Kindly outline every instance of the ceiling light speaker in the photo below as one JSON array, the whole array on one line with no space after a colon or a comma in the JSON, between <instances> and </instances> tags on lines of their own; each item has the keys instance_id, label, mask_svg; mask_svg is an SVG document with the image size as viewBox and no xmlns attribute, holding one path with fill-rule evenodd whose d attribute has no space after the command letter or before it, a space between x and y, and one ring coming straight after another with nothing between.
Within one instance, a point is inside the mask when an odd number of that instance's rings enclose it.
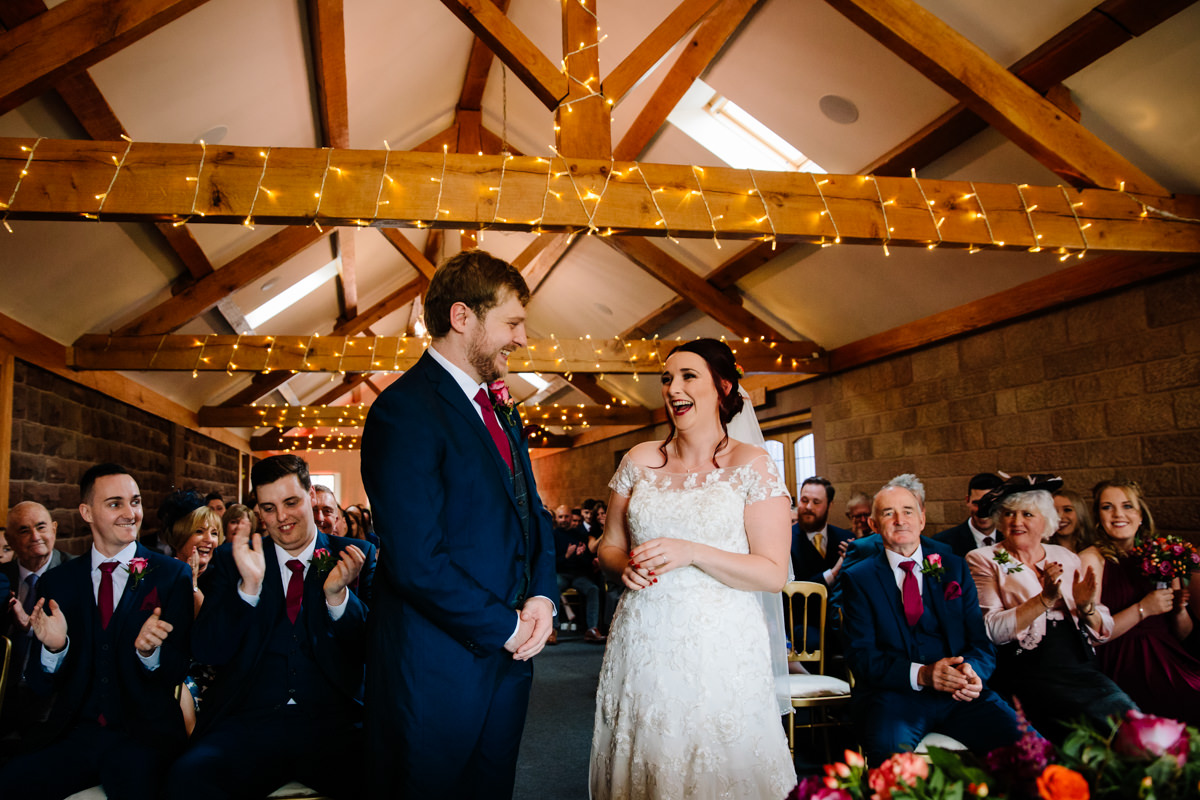
<instances>
[{"instance_id":1,"label":"ceiling light speaker","mask_svg":"<svg viewBox=\"0 0 1200 800\"><path fill-rule=\"evenodd\" d=\"M859 112L857 106L847 98L837 95L830 94L819 98L819 109L827 118L836 123L843 124L851 124L857 121L859 117Z\"/></svg>"}]
</instances>

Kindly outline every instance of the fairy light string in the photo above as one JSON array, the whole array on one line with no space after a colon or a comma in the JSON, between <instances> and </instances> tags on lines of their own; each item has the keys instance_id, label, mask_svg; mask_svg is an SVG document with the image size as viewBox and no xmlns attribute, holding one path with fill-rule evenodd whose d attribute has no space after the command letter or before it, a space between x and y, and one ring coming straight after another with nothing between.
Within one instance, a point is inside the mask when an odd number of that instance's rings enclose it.
<instances>
[{"instance_id":1,"label":"fairy light string","mask_svg":"<svg viewBox=\"0 0 1200 800\"><path fill-rule=\"evenodd\" d=\"M722 215L713 215L702 186L701 177L704 169L692 164L691 169L698 188L698 193L700 196L710 221L710 226L713 233L713 240L717 249L721 249L722 247L717 234L716 221L724 216Z\"/></svg>"},{"instance_id":2,"label":"fairy light string","mask_svg":"<svg viewBox=\"0 0 1200 800\"><path fill-rule=\"evenodd\" d=\"M1081 206L1082 202L1077 204L1072 202L1065 187L1059 185L1058 187L1062 193L1075 222L1083 244L1082 250L1076 255L1078 259L1082 259L1089 248L1089 243L1083 226L1076 211L1077 206ZM1069 254L1065 254L1058 260L1065 261Z\"/></svg>"},{"instance_id":3,"label":"fairy light string","mask_svg":"<svg viewBox=\"0 0 1200 800\"><path fill-rule=\"evenodd\" d=\"M323 231L318 221L319 212L323 199L327 177L330 170L331 160L333 148L324 148L327 153L326 161L322 175L320 185L316 194L317 203L313 213L311 225L316 227L319 233Z\"/></svg>"},{"instance_id":4,"label":"fairy light string","mask_svg":"<svg viewBox=\"0 0 1200 800\"><path fill-rule=\"evenodd\" d=\"M440 175L438 178L432 180L438 183L438 191L435 203L435 209L434 220L438 219L440 215L448 213L446 210L441 208L441 204L444 186L444 179L446 170L448 155L448 145L443 144L443 156Z\"/></svg>"},{"instance_id":5,"label":"fairy light string","mask_svg":"<svg viewBox=\"0 0 1200 800\"><path fill-rule=\"evenodd\" d=\"M841 238L839 229L830 209L826 198L821 188L823 184L828 182L828 179L818 181L814 173L809 173L818 194L824 207L823 216L827 216L833 228L835 237L833 244L841 244ZM822 247L828 247L831 243L821 242Z\"/></svg>"},{"instance_id":6,"label":"fairy light string","mask_svg":"<svg viewBox=\"0 0 1200 800\"><path fill-rule=\"evenodd\" d=\"M656 190L651 187L644 172L635 161L633 168L637 170L650 197L659 219L655 224L662 226L668 239L674 243L679 245L679 240L671 234L667 221L657 200L656 191L663 191L662 189Z\"/></svg>"},{"instance_id":7,"label":"fairy light string","mask_svg":"<svg viewBox=\"0 0 1200 800\"><path fill-rule=\"evenodd\" d=\"M777 234L775 226L770 214L769 208L763 195L758 186L753 170L747 169L753 188L749 193L758 196L763 208L764 216L760 218L755 219L756 224L762 225L763 220L767 222L771 231L769 238L771 245L772 251L776 251L777 238Z\"/></svg>"},{"instance_id":8,"label":"fairy light string","mask_svg":"<svg viewBox=\"0 0 1200 800\"><path fill-rule=\"evenodd\" d=\"M881 211L884 227L884 233L882 245L886 257L891 255L888 246L892 229L889 222L886 210L886 204L882 197L878 182L874 176L866 176L874 185Z\"/></svg>"},{"instance_id":9,"label":"fairy light string","mask_svg":"<svg viewBox=\"0 0 1200 800\"><path fill-rule=\"evenodd\" d=\"M391 201L381 201L382 193L385 182L394 182L387 173L391 150L388 140L384 139L383 142L385 149L385 157L376 197L373 218L378 219L379 206L388 204Z\"/></svg>"},{"instance_id":10,"label":"fairy light string","mask_svg":"<svg viewBox=\"0 0 1200 800\"><path fill-rule=\"evenodd\" d=\"M937 239L937 243L928 245L930 250L942 243L942 236L940 232L940 227L941 223L937 218L933 210L934 202L929 200L917 175L916 168L911 168L911 175L921 195L925 207L929 214Z\"/></svg>"},{"instance_id":11,"label":"fairy light string","mask_svg":"<svg viewBox=\"0 0 1200 800\"><path fill-rule=\"evenodd\" d=\"M28 171L37 149L40 144L46 137L38 137L32 147L21 146L21 151L27 151L28 155L26 161L19 174L9 198L7 202L3 204L4 213L3 217L0 217L0 222L10 234L13 232L8 220L12 205L15 200L24 178L28 175Z\"/></svg>"},{"instance_id":12,"label":"fairy light string","mask_svg":"<svg viewBox=\"0 0 1200 800\"><path fill-rule=\"evenodd\" d=\"M993 244L1003 246L1004 242L998 242L995 238L993 230L990 224L990 220L981 197L978 192L973 182L969 182L972 194L968 196L974 198L979 208L978 214L983 220L988 233L989 241ZM978 248L969 248L968 252L971 254L978 252Z\"/></svg>"},{"instance_id":13,"label":"fairy light string","mask_svg":"<svg viewBox=\"0 0 1200 800\"><path fill-rule=\"evenodd\" d=\"M1028 188L1028 184L1020 184L1015 187L1034 239L1034 245L1027 250L1033 254L1042 251L1040 241L1042 237L1036 230L1032 216L1032 211L1037 209L1037 204L1029 206L1023 192L1023 188Z\"/></svg>"},{"instance_id":14,"label":"fairy light string","mask_svg":"<svg viewBox=\"0 0 1200 800\"><path fill-rule=\"evenodd\" d=\"M113 157L116 167L113 175L108 186L104 192L96 196L100 203L95 213L91 215L85 213L83 216L98 221L108 197L112 190L129 153L132 147L133 141L130 137L125 134L121 134L121 138L127 142L126 149L119 160Z\"/></svg>"},{"instance_id":15,"label":"fairy light string","mask_svg":"<svg viewBox=\"0 0 1200 800\"><path fill-rule=\"evenodd\" d=\"M251 230L254 230L253 218L253 214L257 199L262 189L262 185L272 148L268 146L265 151L259 151L263 158L263 164L248 213L242 224Z\"/></svg>"}]
</instances>

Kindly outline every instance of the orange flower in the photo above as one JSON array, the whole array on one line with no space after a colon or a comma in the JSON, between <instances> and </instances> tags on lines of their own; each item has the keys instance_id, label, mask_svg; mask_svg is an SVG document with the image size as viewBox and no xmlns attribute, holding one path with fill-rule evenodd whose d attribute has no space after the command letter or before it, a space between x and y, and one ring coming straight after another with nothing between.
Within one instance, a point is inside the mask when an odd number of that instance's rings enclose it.
<instances>
[{"instance_id":1,"label":"orange flower","mask_svg":"<svg viewBox=\"0 0 1200 800\"><path fill-rule=\"evenodd\" d=\"M1037 785L1039 796L1044 800L1090 800L1090 791L1087 782L1079 773L1059 765L1049 765L1037 779Z\"/></svg>"}]
</instances>

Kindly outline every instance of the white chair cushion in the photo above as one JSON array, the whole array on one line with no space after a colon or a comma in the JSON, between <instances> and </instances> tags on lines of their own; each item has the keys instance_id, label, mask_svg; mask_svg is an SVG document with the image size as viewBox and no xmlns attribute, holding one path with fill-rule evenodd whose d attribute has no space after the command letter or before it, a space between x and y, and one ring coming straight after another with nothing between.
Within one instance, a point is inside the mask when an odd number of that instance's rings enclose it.
<instances>
[{"instance_id":1,"label":"white chair cushion","mask_svg":"<svg viewBox=\"0 0 1200 800\"><path fill-rule=\"evenodd\" d=\"M267 796L270 798L311 798L319 797L320 793L298 782L294 781L281 787Z\"/></svg>"},{"instance_id":2,"label":"white chair cushion","mask_svg":"<svg viewBox=\"0 0 1200 800\"><path fill-rule=\"evenodd\" d=\"M845 681L834 677L821 675L790 674L787 679L791 697L819 697L849 695L851 690L849 684Z\"/></svg>"},{"instance_id":3,"label":"white chair cushion","mask_svg":"<svg viewBox=\"0 0 1200 800\"><path fill-rule=\"evenodd\" d=\"M97 785L88 789L86 789L68 796L65 800L106 800L107 795L102 786Z\"/></svg>"},{"instance_id":4,"label":"white chair cushion","mask_svg":"<svg viewBox=\"0 0 1200 800\"><path fill-rule=\"evenodd\" d=\"M960 742L946 735L934 732L931 732L925 736L917 746L914 752L918 754L928 754L928 747L937 747L945 750L954 751L966 751L967 747Z\"/></svg>"}]
</instances>

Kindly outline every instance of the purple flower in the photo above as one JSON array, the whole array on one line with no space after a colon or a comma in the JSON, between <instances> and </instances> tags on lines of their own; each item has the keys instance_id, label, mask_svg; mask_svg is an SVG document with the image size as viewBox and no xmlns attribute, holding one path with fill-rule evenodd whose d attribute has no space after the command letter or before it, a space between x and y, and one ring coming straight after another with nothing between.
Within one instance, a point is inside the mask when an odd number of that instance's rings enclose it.
<instances>
[{"instance_id":1,"label":"purple flower","mask_svg":"<svg viewBox=\"0 0 1200 800\"><path fill-rule=\"evenodd\" d=\"M1180 556L1178 555L1183 555L1185 551L1182 545L1177 544L1172 547L1172 551L1175 555Z\"/></svg>"},{"instance_id":2,"label":"purple flower","mask_svg":"<svg viewBox=\"0 0 1200 800\"><path fill-rule=\"evenodd\" d=\"M1129 710L1126 715L1126 720L1117 733L1114 744L1114 749L1127 756L1148 760L1153 760L1167 754L1175 756L1180 767L1186 763L1189 746L1189 741L1185 724L1178 721L1144 714L1135 710Z\"/></svg>"},{"instance_id":3,"label":"purple flower","mask_svg":"<svg viewBox=\"0 0 1200 800\"><path fill-rule=\"evenodd\" d=\"M819 776L809 776L801 779L787 800L852 800L850 793L840 788L831 788L826 785L825 779Z\"/></svg>"},{"instance_id":4,"label":"purple flower","mask_svg":"<svg viewBox=\"0 0 1200 800\"><path fill-rule=\"evenodd\" d=\"M1164 562L1159 568L1160 573L1165 576L1172 576L1172 569L1169 563Z\"/></svg>"}]
</instances>

